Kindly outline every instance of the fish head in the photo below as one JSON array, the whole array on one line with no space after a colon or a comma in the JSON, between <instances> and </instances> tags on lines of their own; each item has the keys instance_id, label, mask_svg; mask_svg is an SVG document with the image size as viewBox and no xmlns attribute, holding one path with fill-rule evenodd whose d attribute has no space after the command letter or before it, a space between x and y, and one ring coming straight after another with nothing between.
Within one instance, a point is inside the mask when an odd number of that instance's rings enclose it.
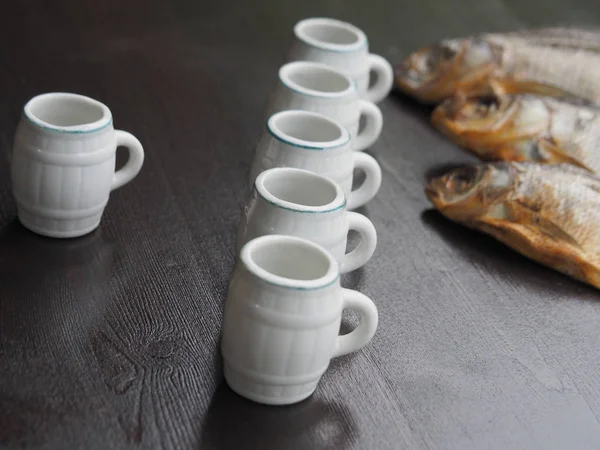
<instances>
[{"instance_id":1,"label":"fish head","mask_svg":"<svg viewBox=\"0 0 600 450\"><path fill-rule=\"evenodd\" d=\"M435 108L431 118L432 122L437 129L460 145L470 148L485 139L489 139L491 133L502 132L504 127L508 124L518 104L516 97L492 95L470 98L460 95L444 101Z\"/></svg>"},{"instance_id":2,"label":"fish head","mask_svg":"<svg viewBox=\"0 0 600 450\"><path fill-rule=\"evenodd\" d=\"M531 142L546 130L551 120L551 111L547 106L543 98L530 95L490 95L473 98L457 97L448 99L436 107L432 115L432 122L435 127L457 144L474 151L483 159L494 160L508 159L520 161L530 159ZM511 149L510 157L505 151Z\"/></svg>"},{"instance_id":3,"label":"fish head","mask_svg":"<svg viewBox=\"0 0 600 450\"><path fill-rule=\"evenodd\" d=\"M441 176L431 179L427 184L425 190L427 196L437 209L449 218L461 222L469 222L487 214L493 208L497 205L501 205L514 187L516 172L509 163L499 163L462 167L452 170Z\"/></svg>"},{"instance_id":4,"label":"fish head","mask_svg":"<svg viewBox=\"0 0 600 450\"><path fill-rule=\"evenodd\" d=\"M470 38L466 39L449 39L419 50L410 55L395 68L395 81L397 86L408 94L413 96L423 101L436 103L453 96L458 92L488 92L487 80L501 62L501 53L499 48L489 40L482 38Z\"/></svg>"}]
</instances>

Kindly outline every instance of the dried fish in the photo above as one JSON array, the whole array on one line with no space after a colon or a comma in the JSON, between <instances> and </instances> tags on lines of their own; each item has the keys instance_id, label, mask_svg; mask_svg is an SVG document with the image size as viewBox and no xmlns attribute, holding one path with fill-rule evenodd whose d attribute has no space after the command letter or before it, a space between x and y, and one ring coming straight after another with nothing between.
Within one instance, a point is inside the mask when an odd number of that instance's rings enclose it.
<instances>
[{"instance_id":1,"label":"dried fish","mask_svg":"<svg viewBox=\"0 0 600 450\"><path fill-rule=\"evenodd\" d=\"M600 287L600 180L582 169L569 165L542 165L534 163L500 162L457 169L430 181L425 189L429 199L442 214L454 221L489 234L500 241L531 259L596 287Z\"/></svg>"},{"instance_id":2,"label":"dried fish","mask_svg":"<svg viewBox=\"0 0 600 450\"><path fill-rule=\"evenodd\" d=\"M395 86L422 101L436 103L455 95L476 96L505 93L510 94L528 93L558 97L579 97L600 103L600 31L552 28L500 34L488 33L461 39L449 39L422 49L408 56L395 70Z\"/></svg>"},{"instance_id":3,"label":"dried fish","mask_svg":"<svg viewBox=\"0 0 600 450\"><path fill-rule=\"evenodd\" d=\"M530 94L516 95L492 96L485 98L466 99L457 97L447 100L436 107L432 116L432 123L454 142L472 151L484 160L495 161L531 161L546 164L569 163L600 174L600 108L588 102L535 96Z\"/></svg>"},{"instance_id":4,"label":"dried fish","mask_svg":"<svg viewBox=\"0 0 600 450\"><path fill-rule=\"evenodd\" d=\"M541 28L530 30L520 30L507 33L505 34L510 37L516 37L527 40L532 45L550 46L565 49L586 50L596 52L600 52L600 31L592 29L570 28L554 27Z\"/></svg>"}]
</instances>

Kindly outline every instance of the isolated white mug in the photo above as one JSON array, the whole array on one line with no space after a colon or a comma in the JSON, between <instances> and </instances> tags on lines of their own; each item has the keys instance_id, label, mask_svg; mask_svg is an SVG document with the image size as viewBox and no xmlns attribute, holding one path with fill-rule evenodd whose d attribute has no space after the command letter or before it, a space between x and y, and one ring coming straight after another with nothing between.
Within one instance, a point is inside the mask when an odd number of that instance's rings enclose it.
<instances>
[{"instance_id":1,"label":"isolated white mug","mask_svg":"<svg viewBox=\"0 0 600 450\"><path fill-rule=\"evenodd\" d=\"M371 221L361 214L347 211L345 197L341 187L330 179L308 171L294 168L273 168L263 172L257 177L253 191L245 207L238 230L237 253L249 241L260 236L270 234L290 235L310 240L322 246L332 254L338 263L341 274L360 268L373 256L377 243L377 233ZM350 252L346 253L347 238L349 230L355 230L360 236L361 240L357 247Z\"/></svg>"},{"instance_id":2,"label":"isolated white mug","mask_svg":"<svg viewBox=\"0 0 600 450\"><path fill-rule=\"evenodd\" d=\"M242 249L230 283L224 313L221 344L225 377L230 387L239 394L254 401L267 404L289 404L303 400L312 394L332 358L353 352L365 346L372 338L377 328L378 316L376 307L370 299L361 293L340 287L338 266L332 255L319 245L297 237L276 235L268 235L251 240ZM342 311L346 308L354 309L360 312L361 317L359 326L347 335L339 336Z\"/></svg>"},{"instance_id":3,"label":"isolated white mug","mask_svg":"<svg viewBox=\"0 0 600 450\"><path fill-rule=\"evenodd\" d=\"M309 18L299 22L294 26L295 41L288 58L291 61L312 61L324 63L336 68L350 75L355 81L359 94L362 98L376 103L384 99L391 90L393 82L393 70L389 62L379 55L369 54L367 37L363 31L351 24L330 18ZM373 85L369 87L371 70L376 74L376 80Z\"/></svg>"},{"instance_id":4,"label":"isolated white mug","mask_svg":"<svg viewBox=\"0 0 600 450\"><path fill-rule=\"evenodd\" d=\"M283 110L306 110L324 114L338 122L349 130L353 140L353 150L361 151L371 146L377 139L382 132L383 120L380 109L373 103L359 98L353 80L347 75L332 67L320 63L305 61L297 61L286 64L279 69L279 81L271 95L267 111L268 116ZM359 133L359 126L361 115L365 121L365 127Z\"/></svg>"},{"instance_id":5,"label":"isolated white mug","mask_svg":"<svg viewBox=\"0 0 600 450\"><path fill-rule=\"evenodd\" d=\"M262 171L275 167L292 167L308 170L332 179L342 187L347 200L347 209L354 209L364 205L374 197L380 188L382 175L380 166L374 158L364 152L353 152L350 134L345 128L335 121L321 114L302 110L290 110L277 113L269 118L266 129L258 144L250 171L249 189L253 188L255 180ZM365 171L365 178L361 186L352 192L353 173L355 168Z\"/></svg>"},{"instance_id":6,"label":"isolated white mug","mask_svg":"<svg viewBox=\"0 0 600 450\"><path fill-rule=\"evenodd\" d=\"M12 155L11 170L13 193L16 200L19 220L27 228L41 235L63 238L80 236L89 233L98 227L111 191L131 181L140 171L144 158L142 144L128 132L113 129L111 111L103 104L85 96L68 93L48 93L34 97L25 105L23 115L16 132ZM126 146L129 151L129 158L124 167L115 172L115 158L117 146Z\"/></svg>"}]
</instances>

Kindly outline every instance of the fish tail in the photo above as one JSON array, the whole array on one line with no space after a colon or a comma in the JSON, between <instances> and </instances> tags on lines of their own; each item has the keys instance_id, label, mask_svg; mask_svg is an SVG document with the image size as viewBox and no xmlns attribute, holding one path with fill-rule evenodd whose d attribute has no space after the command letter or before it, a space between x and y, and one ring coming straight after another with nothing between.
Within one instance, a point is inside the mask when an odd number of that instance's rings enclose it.
<instances>
[{"instance_id":1,"label":"fish tail","mask_svg":"<svg viewBox=\"0 0 600 450\"><path fill-rule=\"evenodd\" d=\"M600 288L600 266L594 263L590 263L586 262L582 268L584 276L580 277L586 282L593 286Z\"/></svg>"}]
</instances>

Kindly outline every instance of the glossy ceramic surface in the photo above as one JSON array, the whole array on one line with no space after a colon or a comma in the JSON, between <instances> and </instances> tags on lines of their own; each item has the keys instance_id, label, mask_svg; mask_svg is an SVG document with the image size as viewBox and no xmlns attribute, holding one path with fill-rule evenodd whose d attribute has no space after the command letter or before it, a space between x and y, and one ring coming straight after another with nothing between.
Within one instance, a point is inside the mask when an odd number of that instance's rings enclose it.
<instances>
[{"instance_id":1,"label":"glossy ceramic surface","mask_svg":"<svg viewBox=\"0 0 600 450\"><path fill-rule=\"evenodd\" d=\"M345 197L340 186L327 178L305 170L290 168L274 168L263 172L257 177L253 191L245 207L238 231L237 246L238 253L245 243L257 237L270 234L290 235L307 239L324 247L335 257L342 274L357 269L366 263L372 256L376 248L377 238L376 230L370 220L360 214L347 211ZM356 230L362 240L352 252L346 253L348 230Z\"/></svg>"},{"instance_id":2,"label":"glossy ceramic surface","mask_svg":"<svg viewBox=\"0 0 600 450\"><path fill-rule=\"evenodd\" d=\"M361 151L371 146L378 138L382 130L383 120L380 109L373 103L359 98L354 82L348 75L332 67L320 63L304 61L297 61L286 64L280 68L278 75L278 82L271 95L267 109L267 117L279 111L296 109L312 111L323 114L333 119L348 129L353 141L353 149ZM361 115L364 120L365 125L359 134L359 126Z\"/></svg>"},{"instance_id":3,"label":"glossy ceramic surface","mask_svg":"<svg viewBox=\"0 0 600 450\"><path fill-rule=\"evenodd\" d=\"M365 153L352 151L352 144L349 132L337 122L319 113L296 110L279 112L269 118L266 129L257 146L250 171L249 190L253 189L254 183L259 174L265 170L276 167L290 167L308 170L330 178L340 185L347 199L348 210L364 205L375 196L381 185L381 169L375 159ZM352 185L354 168L365 172L364 182L352 192Z\"/></svg>"},{"instance_id":4,"label":"glossy ceramic surface","mask_svg":"<svg viewBox=\"0 0 600 450\"><path fill-rule=\"evenodd\" d=\"M363 31L351 24L330 18L310 18L298 22L294 28L295 41L288 57L288 61L312 61L324 63L343 71L353 78L356 84L359 94L362 98L376 103L384 99L391 90L393 81L393 71L391 65L381 56L369 53L367 37ZM371 71L377 75L374 84L370 86L370 75Z\"/></svg>"},{"instance_id":5,"label":"glossy ceramic surface","mask_svg":"<svg viewBox=\"0 0 600 450\"><path fill-rule=\"evenodd\" d=\"M340 288L337 263L331 254L320 246L309 241L291 236L269 235L251 240L243 247L230 284L225 307L221 346L224 362L225 378L232 389L241 395L255 401L267 404L288 404L301 401L313 393L331 358L358 350L368 343L376 331L378 320L377 309L369 298L358 292ZM360 325L347 335L338 336L343 308L353 308L361 313Z\"/></svg>"},{"instance_id":6,"label":"glossy ceramic surface","mask_svg":"<svg viewBox=\"0 0 600 450\"><path fill-rule=\"evenodd\" d=\"M11 171L13 193L17 203L19 219L23 225L36 233L52 237L76 237L90 232L98 226L111 191L131 181L141 169L144 157L142 145L135 137L126 132L113 129L112 116L108 108L100 102L80 95L64 93L50 93L35 97L26 104L23 115L16 132L12 154ZM129 160L123 168L115 172L116 147L123 145L129 149Z\"/></svg>"}]
</instances>

